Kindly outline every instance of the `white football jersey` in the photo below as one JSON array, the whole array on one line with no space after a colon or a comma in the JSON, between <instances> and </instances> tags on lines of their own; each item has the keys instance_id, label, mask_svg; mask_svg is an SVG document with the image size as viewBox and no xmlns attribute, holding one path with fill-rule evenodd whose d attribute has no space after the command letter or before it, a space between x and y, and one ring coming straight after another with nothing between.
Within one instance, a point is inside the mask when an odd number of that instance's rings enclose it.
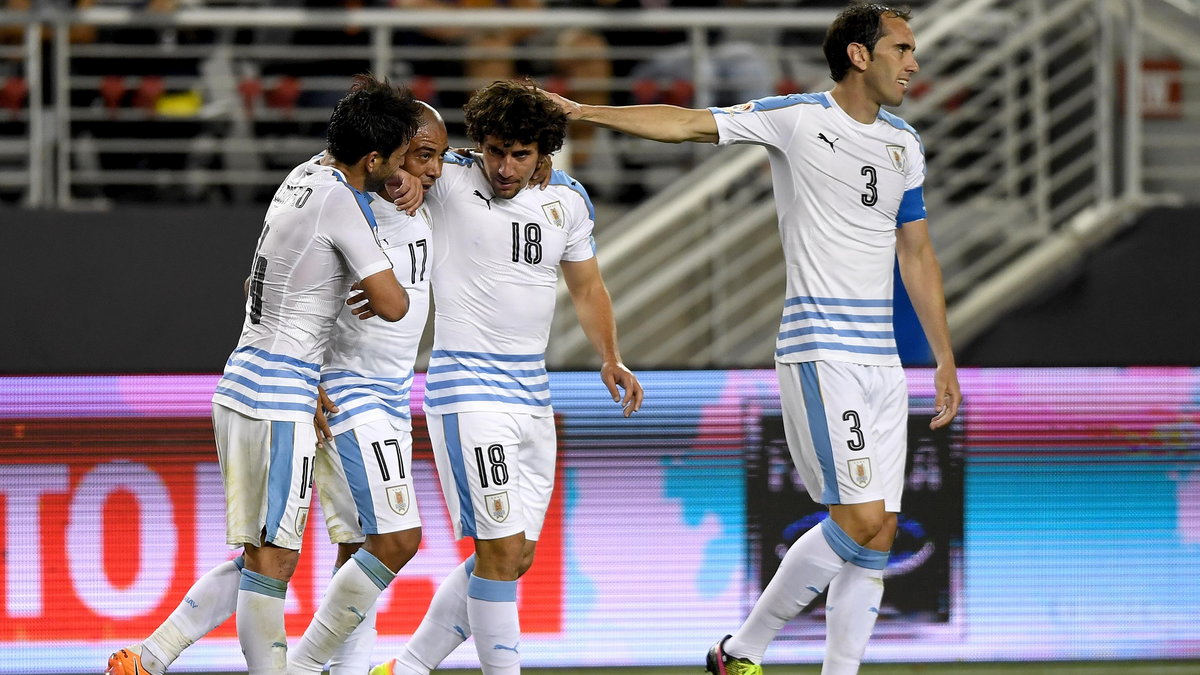
<instances>
[{"instance_id":1,"label":"white football jersey","mask_svg":"<svg viewBox=\"0 0 1200 675\"><path fill-rule=\"evenodd\" d=\"M334 434L339 434L372 421L387 421L397 430L411 430L410 393L413 377L413 367L428 314L431 265L431 218L428 207L422 206L414 217L409 215L383 199L377 198L370 204L378 225L377 236L398 280L408 293L409 307L407 314L398 322L387 322L376 317L361 320L351 313L351 307L345 305L337 319L321 375L321 384L340 410L327 420Z\"/></svg>"},{"instance_id":2,"label":"white football jersey","mask_svg":"<svg viewBox=\"0 0 1200 675\"><path fill-rule=\"evenodd\" d=\"M310 423L314 414L320 368L332 327L354 281L390 268L390 262L377 243L369 196L350 187L339 170L310 161L295 168L277 191L268 210L252 264L245 319L239 343L227 362L212 401L252 418Z\"/></svg>"},{"instance_id":3,"label":"white football jersey","mask_svg":"<svg viewBox=\"0 0 1200 675\"><path fill-rule=\"evenodd\" d=\"M774 194L786 264L786 298L776 348L777 362L832 360L871 365L900 365L892 327L893 282L896 227L926 218L922 189L925 170L924 151L916 131L897 116L882 110L872 124L861 124L842 110L829 92L770 97L727 108L712 108L721 144L750 143L766 146L771 162Z\"/></svg>"},{"instance_id":4,"label":"white football jersey","mask_svg":"<svg viewBox=\"0 0 1200 675\"><path fill-rule=\"evenodd\" d=\"M434 343L427 378L424 409L440 414L471 411L519 412L540 415L552 415L544 355L554 311L559 261L584 261L594 257L594 209L582 185L560 171L555 171L548 189L524 189L511 199L495 198L479 160L450 153L441 176L427 195L434 221L433 246Z\"/></svg>"}]
</instances>

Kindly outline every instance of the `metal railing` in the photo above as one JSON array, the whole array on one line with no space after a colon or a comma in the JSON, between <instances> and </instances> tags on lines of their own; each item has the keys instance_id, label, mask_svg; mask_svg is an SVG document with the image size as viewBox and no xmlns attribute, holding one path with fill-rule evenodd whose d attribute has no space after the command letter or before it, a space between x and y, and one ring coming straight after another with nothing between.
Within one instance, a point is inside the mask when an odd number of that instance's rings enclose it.
<instances>
[{"instance_id":1,"label":"metal railing","mask_svg":"<svg viewBox=\"0 0 1200 675\"><path fill-rule=\"evenodd\" d=\"M535 74L544 85L569 93L602 91L615 102L663 100L689 105L712 105L726 89L745 89L745 82L717 67L728 45L710 41L710 31L821 31L833 15L830 10L470 10L395 10L319 11L290 8L185 9L165 15L121 7L101 7L78 11L42 9L26 14L0 11L0 25L26 29L24 46L0 46L0 56L12 57L11 76L30 91L45 93L12 105L13 126L0 127L0 199L38 206L81 208L133 200L251 201L270 193L282 172L320 146L332 103L345 91L351 75L368 70L410 84L419 95L442 108L456 143L464 143L458 104L485 81L473 76L469 64L512 60L520 72ZM575 144L575 157L591 156L588 162L570 168L603 199L653 192L694 164L702 148L666 156L656 144L624 139L616 143ZM752 94L765 96L791 84L796 64L815 61L820 41L796 47L765 41L743 46L738 55L754 60L762 73ZM422 38L422 31L450 28L465 30L538 28L538 34L509 49ZM565 30L620 31L623 41L598 50L594 43L561 42ZM569 64L599 58L616 68L612 76L598 79L573 72ZM668 52L657 41L664 30L683 40L670 51L683 62L662 60ZM73 34L84 26L96 32L93 40L79 40ZM16 144L27 138L36 153ZM567 167L572 156L564 154L557 163Z\"/></svg>"},{"instance_id":2,"label":"metal railing","mask_svg":"<svg viewBox=\"0 0 1200 675\"><path fill-rule=\"evenodd\" d=\"M1200 154L1179 154L1168 165L1149 158L1156 144L1180 141L1179 134L1148 135L1141 114L1142 4L1141 0L973 0L936 3L914 19L922 69L917 81L930 82L927 92L917 88L899 113L921 133L928 160L926 195L934 240L944 270L951 328L958 346L970 341L995 320L1119 229L1151 201L1143 190L1154 170L1176 176L1200 170ZM770 203L767 159L744 148L727 149L680 180L674 191L654 197L597 238L605 259L618 261L618 274L607 275L622 332L622 349L637 361L662 366L736 366L771 362L785 276L773 213L739 205ZM584 336L570 330L570 315L557 318L552 358L557 367L576 367L594 360ZM698 251L711 253L696 265L663 264ZM708 180L714 167L738 166L725 181ZM1128 73L1123 89L1118 89L1119 73ZM668 240L689 242L683 248L661 242Z\"/></svg>"}]
</instances>

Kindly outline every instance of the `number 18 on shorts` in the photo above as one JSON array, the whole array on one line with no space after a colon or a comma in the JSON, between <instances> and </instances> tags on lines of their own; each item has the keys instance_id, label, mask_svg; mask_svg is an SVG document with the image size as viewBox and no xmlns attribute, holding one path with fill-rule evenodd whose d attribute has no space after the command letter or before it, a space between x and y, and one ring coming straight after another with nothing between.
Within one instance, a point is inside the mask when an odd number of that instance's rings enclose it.
<instances>
[{"instance_id":1,"label":"number 18 on shorts","mask_svg":"<svg viewBox=\"0 0 1200 675\"><path fill-rule=\"evenodd\" d=\"M428 426L441 486L457 538L465 536L484 540L498 539L524 532L528 540L538 540L553 489L557 448L553 417L488 411L441 414L427 413Z\"/></svg>"}]
</instances>

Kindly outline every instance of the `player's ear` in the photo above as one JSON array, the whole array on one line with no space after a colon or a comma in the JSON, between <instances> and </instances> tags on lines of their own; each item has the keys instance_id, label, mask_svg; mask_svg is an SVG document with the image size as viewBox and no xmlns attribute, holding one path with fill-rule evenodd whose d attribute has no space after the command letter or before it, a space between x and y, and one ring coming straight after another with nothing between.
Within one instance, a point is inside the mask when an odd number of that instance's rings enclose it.
<instances>
[{"instance_id":1,"label":"player's ear","mask_svg":"<svg viewBox=\"0 0 1200 675\"><path fill-rule=\"evenodd\" d=\"M870 51L864 44L853 42L847 45L847 54L851 64L855 67L861 70L865 70L869 66L871 59Z\"/></svg>"},{"instance_id":2,"label":"player's ear","mask_svg":"<svg viewBox=\"0 0 1200 675\"><path fill-rule=\"evenodd\" d=\"M365 155L363 159L364 167L368 172L372 172L376 171L385 158L378 151L372 150Z\"/></svg>"}]
</instances>

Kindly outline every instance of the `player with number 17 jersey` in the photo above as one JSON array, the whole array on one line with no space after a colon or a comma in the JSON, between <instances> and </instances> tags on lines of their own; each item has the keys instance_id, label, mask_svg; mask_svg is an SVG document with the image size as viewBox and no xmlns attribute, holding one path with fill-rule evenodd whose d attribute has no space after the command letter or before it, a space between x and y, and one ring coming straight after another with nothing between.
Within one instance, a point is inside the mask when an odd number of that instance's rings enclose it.
<instances>
[{"instance_id":1,"label":"player with number 17 jersey","mask_svg":"<svg viewBox=\"0 0 1200 675\"><path fill-rule=\"evenodd\" d=\"M472 411L515 412L549 417L552 413L544 356L555 307L559 261L584 261L596 256L592 234L595 212L582 186L561 171L555 171L546 190L524 189L511 199L494 198L486 175L474 158L452 153L447 157L442 176L426 197L433 213L435 337L429 366L424 408L438 414Z\"/></svg>"}]
</instances>

